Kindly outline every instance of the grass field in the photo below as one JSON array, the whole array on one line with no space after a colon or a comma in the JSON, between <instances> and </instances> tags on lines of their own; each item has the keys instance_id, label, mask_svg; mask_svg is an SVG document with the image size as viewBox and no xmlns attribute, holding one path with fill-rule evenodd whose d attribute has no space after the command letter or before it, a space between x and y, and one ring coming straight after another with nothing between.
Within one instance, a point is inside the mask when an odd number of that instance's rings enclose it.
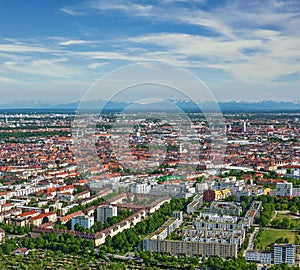
<instances>
[{"instance_id":1,"label":"grass field","mask_svg":"<svg viewBox=\"0 0 300 270\"><path fill-rule=\"evenodd\" d=\"M258 238L257 239L258 241L255 246L255 249L261 250L265 250L268 246L274 243L277 239L281 237L290 239L289 240L289 243L294 244L295 242L296 235L297 233L293 231L278 229L264 229L261 236Z\"/></svg>"},{"instance_id":2,"label":"grass field","mask_svg":"<svg viewBox=\"0 0 300 270\"><path fill-rule=\"evenodd\" d=\"M294 224L295 228L299 228L298 227L300 223L299 217L292 215L288 214L284 214L278 213L275 219L275 220L279 220L277 219L281 220L286 217L289 218L290 222Z\"/></svg>"}]
</instances>

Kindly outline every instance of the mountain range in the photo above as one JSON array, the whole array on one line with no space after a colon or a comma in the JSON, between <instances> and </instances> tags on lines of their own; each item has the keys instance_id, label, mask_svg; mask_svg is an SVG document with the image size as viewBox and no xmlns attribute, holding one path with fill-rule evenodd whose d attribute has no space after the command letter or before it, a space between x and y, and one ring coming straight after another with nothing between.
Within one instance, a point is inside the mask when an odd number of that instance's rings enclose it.
<instances>
[{"instance_id":1,"label":"mountain range","mask_svg":"<svg viewBox=\"0 0 300 270\"><path fill-rule=\"evenodd\" d=\"M53 104L33 101L15 102L0 104L0 111L10 111L14 110L19 111L68 111L75 112L80 104L80 108L86 110L97 110L104 107L103 111L112 112L120 112L124 110L128 111L132 110L145 111L164 111L166 103L164 102L157 101L146 104L134 104L126 102L110 101L96 100L94 101L88 101L81 103L77 102L57 104ZM300 103L298 102L274 101L269 100L265 101L253 102L241 101L219 102L218 104L222 112L300 112ZM172 105L171 108L179 108L185 112L199 112L199 107L194 102L185 100L168 100L168 103ZM207 111L215 111L215 104L211 102L202 102L199 106L203 105Z\"/></svg>"}]
</instances>

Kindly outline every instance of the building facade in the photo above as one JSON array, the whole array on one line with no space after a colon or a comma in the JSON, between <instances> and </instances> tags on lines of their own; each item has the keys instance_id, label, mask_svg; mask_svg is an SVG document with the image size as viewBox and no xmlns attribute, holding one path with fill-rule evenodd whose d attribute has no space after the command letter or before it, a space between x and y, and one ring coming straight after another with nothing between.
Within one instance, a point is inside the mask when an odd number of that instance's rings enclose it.
<instances>
[{"instance_id":1,"label":"building facade","mask_svg":"<svg viewBox=\"0 0 300 270\"><path fill-rule=\"evenodd\" d=\"M272 260L272 253L268 252L259 252L255 250L248 250L245 255L245 257L246 261L253 262L255 262L265 264L271 264Z\"/></svg>"},{"instance_id":2,"label":"building facade","mask_svg":"<svg viewBox=\"0 0 300 270\"><path fill-rule=\"evenodd\" d=\"M288 263L290 266L295 264L295 246L291 244L275 244L274 247L274 264L277 264Z\"/></svg>"},{"instance_id":3,"label":"building facade","mask_svg":"<svg viewBox=\"0 0 300 270\"><path fill-rule=\"evenodd\" d=\"M87 229L91 228L94 224L94 217L82 215L82 216L73 217L71 221L71 229L74 230L76 224L80 224L82 226Z\"/></svg>"},{"instance_id":4,"label":"building facade","mask_svg":"<svg viewBox=\"0 0 300 270\"><path fill-rule=\"evenodd\" d=\"M293 193L293 184L291 183L286 182L282 183L277 183L276 186L276 190L275 195L279 197L285 197L289 198L292 197Z\"/></svg>"},{"instance_id":5,"label":"building facade","mask_svg":"<svg viewBox=\"0 0 300 270\"><path fill-rule=\"evenodd\" d=\"M117 216L117 206L106 205L102 205L97 208L97 221L100 222L104 222L110 217Z\"/></svg>"},{"instance_id":6,"label":"building facade","mask_svg":"<svg viewBox=\"0 0 300 270\"><path fill-rule=\"evenodd\" d=\"M235 244L212 243L196 242L176 240L167 240L147 239L147 238L143 240L143 249L149 251L168 253L173 255L182 254L204 256L218 256L222 258L226 258L237 257L237 245Z\"/></svg>"},{"instance_id":7,"label":"building facade","mask_svg":"<svg viewBox=\"0 0 300 270\"><path fill-rule=\"evenodd\" d=\"M151 185L150 185L146 183L134 183L134 184L130 186L130 189L132 193L149 194L151 189Z\"/></svg>"}]
</instances>

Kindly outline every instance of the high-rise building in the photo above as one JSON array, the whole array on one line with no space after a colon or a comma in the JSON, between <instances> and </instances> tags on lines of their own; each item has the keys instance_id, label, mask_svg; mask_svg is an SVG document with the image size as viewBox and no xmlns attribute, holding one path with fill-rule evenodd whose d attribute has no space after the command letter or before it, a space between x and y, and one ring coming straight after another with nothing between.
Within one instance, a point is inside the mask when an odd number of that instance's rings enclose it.
<instances>
[{"instance_id":1,"label":"high-rise building","mask_svg":"<svg viewBox=\"0 0 300 270\"><path fill-rule=\"evenodd\" d=\"M102 205L97 208L97 221L100 222L104 222L110 217L117 216L117 206L106 205Z\"/></svg>"},{"instance_id":2,"label":"high-rise building","mask_svg":"<svg viewBox=\"0 0 300 270\"><path fill-rule=\"evenodd\" d=\"M276 193L275 191L276 196L281 197L285 197L289 198L292 197L293 193L293 183L284 182L282 183L277 183L276 186Z\"/></svg>"},{"instance_id":3,"label":"high-rise building","mask_svg":"<svg viewBox=\"0 0 300 270\"><path fill-rule=\"evenodd\" d=\"M243 121L242 132L245 133L247 132L247 122L245 121Z\"/></svg>"},{"instance_id":4,"label":"high-rise building","mask_svg":"<svg viewBox=\"0 0 300 270\"><path fill-rule=\"evenodd\" d=\"M94 225L94 217L90 216L87 216L83 215L81 216L73 217L71 221L71 229L74 230L76 224L79 224L85 228L89 229L90 228Z\"/></svg>"},{"instance_id":5,"label":"high-rise building","mask_svg":"<svg viewBox=\"0 0 300 270\"><path fill-rule=\"evenodd\" d=\"M294 265L295 261L295 246L291 244L275 244L274 247L274 264L277 264L288 263L288 265Z\"/></svg>"}]
</instances>

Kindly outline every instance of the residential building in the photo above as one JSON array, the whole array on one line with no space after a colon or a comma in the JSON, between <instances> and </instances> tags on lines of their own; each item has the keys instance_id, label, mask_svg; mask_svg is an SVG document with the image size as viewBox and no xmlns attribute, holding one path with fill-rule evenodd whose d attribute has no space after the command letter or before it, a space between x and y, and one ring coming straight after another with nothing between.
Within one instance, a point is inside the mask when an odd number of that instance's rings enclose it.
<instances>
[{"instance_id":1,"label":"residential building","mask_svg":"<svg viewBox=\"0 0 300 270\"><path fill-rule=\"evenodd\" d=\"M194 214L196 210L197 210L202 206L203 202L203 194L199 194L195 195L192 202L187 205L187 213L190 214Z\"/></svg>"},{"instance_id":2,"label":"residential building","mask_svg":"<svg viewBox=\"0 0 300 270\"><path fill-rule=\"evenodd\" d=\"M145 238L143 241L143 249L147 251L159 252L168 253L173 255L182 254L204 256L218 256L225 259L233 257L237 257L237 245L235 244L212 243L198 242L185 241L177 240L167 240L149 239Z\"/></svg>"},{"instance_id":3,"label":"residential building","mask_svg":"<svg viewBox=\"0 0 300 270\"><path fill-rule=\"evenodd\" d=\"M277 183L276 186L276 190L275 195L279 197L284 197L291 198L293 194L293 184L288 182L284 182L282 183Z\"/></svg>"},{"instance_id":4,"label":"residential building","mask_svg":"<svg viewBox=\"0 0 300 270\"><path fill-rule=\"evenodd\" d=\"M81 192L74 195L75 200L80 200L88 198L91 196L90 193L90 191L89 190L85 190Z\"/></svg>"},{"instance_id":5,"label":"residential building","mask_svg":"<svg viewBox=\"0 0 300 270\"><path fill-rule=\"evenodd\" d=\"M152 186L146 183L134 183L134 184L130 186L130 189L132 193L139 193L146 194L150 193L151 187Z\"/></svg>"},{"instance_id":6,"label":"residential building","mask_svg":"<svg viewBox=\"0 0 300 270\"><path fill-rule=\"evenodd\" d=\"M73 202L75 199L74 195L71 194L73 193L66 192L64 193L58 193L57 196L57 200L65 202Z\"/></svg>"},{"instance_id":7,"label":"residential building","mask_svg":"<svg viewBox=\"0 0 300 270\"><path fill-rule=\"evenodd\" d=\"M268 252L259 252L255 250L247 250L245 256L246 261L253 262L255 262L265 264L271 264L272 260L272 253Z\"/></svg>"},{"instance_id":8,"label":"residential building","mask_svg":"<svg viewBox=\"0 0 300 270\"><path fill-rule=\"evenodd\" d=\"M102 205L97 208L97 221L100 222L104 222L110 217L117 216L117 206L107 205Z\"/></svg>"},{"instance_id":9,"label":"residential building","mask_svg":"<svg viewBox=\"0 0 300 270\"><path fill-rule=\"evenodd\" d=\"M237 205L233 202L212 202L209 208L208 207L204 209L204 212L212 213L216 213L222 215L230 215L239 216L242 212L242 207Z\"/></svg>"},{"instance_id":10,"label":"residential building","mask_svg":"<svg viewBox=\"0 0 300 270\"><path fill-rule=\"evenodd\" d=\"M288 263L289 266L294 265L295 261L295 246L291 244L275 244L274 247L274 264L277 264Z\"/></svg>"},{"instance_id":11,"label":"residential building","mask_svg":"<svg viewBox=\"0 0 300 270\"><path fill-rule=\"evenodd\" d=\"M87 229L91 228L94 224L94 217L83 215L81 216L73 217L71 221L71 229L74 230L76 224L80 224L82 226Z\"/></svg>"},{"instance_id":12,"label":"residential building","mask_svg":"<svg viewBox=\"0 0 300 270\"><path fill-rule=\"evenodd\" d=\"M230 195L231 195L231 191L229 189L225 189L223 190L205 190L203 193L203 200L207 202L217 201L227 197Z\"/></svg>"},{"instance_id":13,"label":"residential building","mask_svg":"<svg viewBox=\"0 0 300 270\"><path fill-rule=\"evenodd\" d=\"M44 223L53 222L53 223L57 221L57 216L56 212L51 212L47 213L41 214L40 215L30 218L30 221L33 225L38 226L39 226Z\"/></svg>"}]
</instances>

